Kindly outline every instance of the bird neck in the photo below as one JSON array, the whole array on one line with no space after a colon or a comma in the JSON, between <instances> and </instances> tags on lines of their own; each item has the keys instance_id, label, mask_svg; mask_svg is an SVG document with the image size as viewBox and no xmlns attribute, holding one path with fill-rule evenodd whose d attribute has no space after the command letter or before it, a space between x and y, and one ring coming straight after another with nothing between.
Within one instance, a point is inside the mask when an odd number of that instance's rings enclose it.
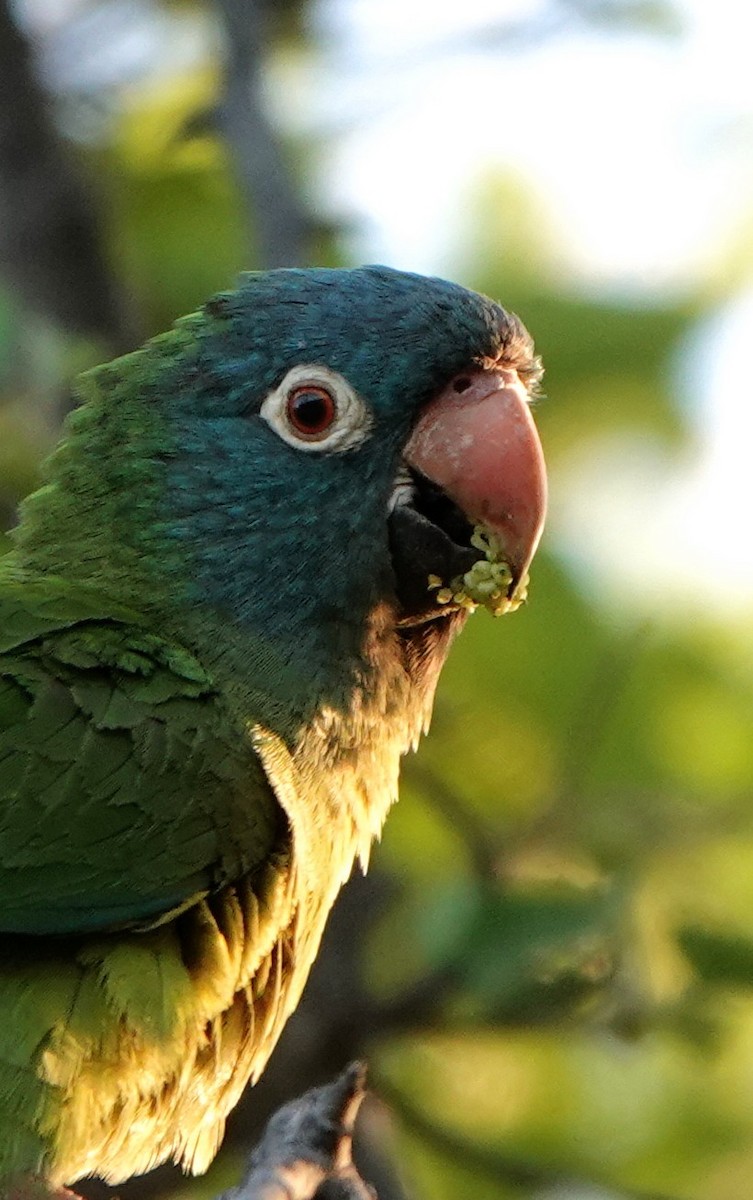
<instances>
[{"instance_id":1,"label":"bird neck","mask_svg":"<svg viewBox=\"0 0 753 1200\"><path fill-rule=\"evenodd\" d=\"M266 729L254 726L266 772L281 797L300 847L319 847L306 870L312 873L324 862L345 864L344 883L356 854L365 870L373 840L379 836L386 814L397 796L400 759L428 728L436 683L452 639L465 619L465 614L453 614L404 633L397 632L390 609L383 605L371 615L358 670L353 672L349 691L338 707L320 699L284 749L273 731L271 744Z\"/></svg>"},{"instance_id":2,"label":"bird neck","mask_svg":"<svg viewBox=\"0 0 753 1200\"><path fill-rule=\"evenodd\" d=\"M392 604L380 601L356 624L352 621L290 621L284 632L262 625L259 629L229 620L226 614L210 607L178 613L165 613L159 630L189 647L214 677L237 716L247 721L250 714L294 747L307 729L331 724L334 745L360 746L370 728L393 729L404 754L428 724L437 680L451 643L466 617L459 612L403 631L398 628Z\"/></svg>"}]
</instances>

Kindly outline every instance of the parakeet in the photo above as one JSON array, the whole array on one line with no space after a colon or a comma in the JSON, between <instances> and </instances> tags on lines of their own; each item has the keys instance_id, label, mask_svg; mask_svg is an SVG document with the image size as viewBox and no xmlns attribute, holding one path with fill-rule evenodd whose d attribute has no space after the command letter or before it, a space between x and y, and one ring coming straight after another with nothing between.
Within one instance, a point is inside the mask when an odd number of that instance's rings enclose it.
<instances>
[{"instance_id":1,"label":"parakeet","mask_svg":"<svg viewBox=\"0 0 753 1200\"><path fill-rule=\"evenodd\" d=\"M397 790L399 761L428 724L437 675L469 608L436 583L460 578L484 557L471 542L474 526L486 531L509 565L509 598L514 604L540 535L545 503L544 461L528 405L542 370L522 322L491 301L451 283L376 266L351 270L283 270L249 275L142 349L88 373L42 487L25 501L11 551L0 563L0 1196L26 1186L56 1189L91 1173L116 1183L172 1158L194 1173L205 1169L219 1146L227 1113L262 1069L303 988L329 909L358 856L364 864Z\"/></svg>"}]
</instances>

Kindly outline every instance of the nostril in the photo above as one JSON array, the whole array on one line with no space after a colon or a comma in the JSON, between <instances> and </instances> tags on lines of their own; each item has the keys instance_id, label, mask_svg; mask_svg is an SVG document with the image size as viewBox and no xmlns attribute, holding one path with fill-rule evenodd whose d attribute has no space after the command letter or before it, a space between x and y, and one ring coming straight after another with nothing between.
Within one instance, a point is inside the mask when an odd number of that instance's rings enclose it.
<instances>
[{"instance_id":1,"label":"nostril","mask_svg":"<svg viewBox=\"0 0 753 1200\"><path fill-rule=\"evenodd\" d=\"M461 393L467 390L473 385L470 377L466 375L460 375L452 382L453 390L457 393Z\"/></svg>"}]
</instances>

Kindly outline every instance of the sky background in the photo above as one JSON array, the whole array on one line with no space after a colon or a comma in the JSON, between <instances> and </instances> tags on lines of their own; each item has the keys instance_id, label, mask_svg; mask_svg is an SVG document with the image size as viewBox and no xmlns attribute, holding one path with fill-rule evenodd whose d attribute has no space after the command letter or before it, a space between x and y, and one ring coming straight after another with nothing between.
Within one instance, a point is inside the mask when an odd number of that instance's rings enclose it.
<instances>
[{"instance_id":1,"label":"sky background","mask_svg":"<svg viewBox=\"0 0 753 1200\"><path fill-rule=\"evenodd\" d=\"M553 225L567 243L567 266L597 283L636 289L681 287L704 276L734 227L749 219L753 180L753 88L744 8L733 0L677 0L674 27L665 34L598 33L556 18L556 6L531 0L467 0L462 5L391 0L335 0L322 8L322 26L331 46L326 65L338 81L329 98L333 120L345 110L354 135L343 143L342 195L373 219L369 237L384 254L422 271L441 265L449 241L442 217L452 222L464 185L487 164L505 162L529 177L548 204Z\"/></svg>"}]
</instances>

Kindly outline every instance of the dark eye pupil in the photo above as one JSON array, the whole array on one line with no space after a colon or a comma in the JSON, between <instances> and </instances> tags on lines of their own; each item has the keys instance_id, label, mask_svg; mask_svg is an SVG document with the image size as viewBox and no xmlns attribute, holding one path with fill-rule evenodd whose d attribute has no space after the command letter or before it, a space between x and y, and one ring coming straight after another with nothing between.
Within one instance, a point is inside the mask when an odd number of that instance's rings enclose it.
<instances>
[{"instance_id":1,"label":"dark eye pupil","mask_svg":"<svg viewBox=\"0 0 753 1200\"><path fill-rule=\"evenodd\" d=\"M327 421L327 406L322 396L312 392L307 392L296 397L294 403L294 415L299 424L307 427L316 428Z\"/></svg>"},{"instance_id":2,"label":"dark eye pupil","mask_svg":"<svg viewBox=\"0 0 753 1200\"><path fill-rule=\"evenodd\" d=\"M291 422L300 432L311 434L321 433L328 428L334 419L335 407L333 398L325 389L311 388L301 388L292 394L288 402L288 412Z\"/></svg>"}]
</instances>

